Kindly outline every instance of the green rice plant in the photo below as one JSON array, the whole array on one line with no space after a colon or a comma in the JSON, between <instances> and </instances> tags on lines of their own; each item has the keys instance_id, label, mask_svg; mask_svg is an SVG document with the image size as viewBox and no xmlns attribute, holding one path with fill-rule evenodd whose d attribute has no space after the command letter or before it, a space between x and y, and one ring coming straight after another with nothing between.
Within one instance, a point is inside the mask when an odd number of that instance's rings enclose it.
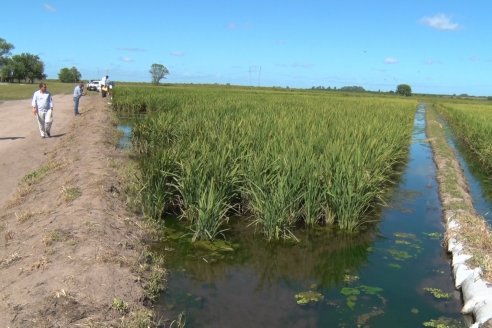
<instances>
[{"instance_id":1,"label":"green rice plant","mask_svg":"<svg viewBox=\"0 0 492 328\"><path fill-rule=\"evenodd\" d=\"M114 100L115 111L133 113L143 111L147 114L134 125L133 148L138 160L141 173L141 203L147 215L158 218L169 209L178 207L182 219L189 225L194 239L212 239L226 232L230 215L242 215L268 239L291 238L298 225L334 224L344 230L353 231L368 221L371 211L382 203L384 192L396 174L396 167L406 161L416 105L416 101L384 97L348 97L344 95L264 90L242 88L169 86L165 88L120 88Z\"/></svg>"},{"instance_id":2,"label":"green rice plant","mask_svg":"<svg viewBox=\"0 0 492 328\"><path fill-rule=\"evenodd\" d=\"M492 104L484 103L447 103L435 105L436 109L441 115L445 117L460 140L465 143L484 168L487 173L492 173Z\"/></svg>"}]
</instances>

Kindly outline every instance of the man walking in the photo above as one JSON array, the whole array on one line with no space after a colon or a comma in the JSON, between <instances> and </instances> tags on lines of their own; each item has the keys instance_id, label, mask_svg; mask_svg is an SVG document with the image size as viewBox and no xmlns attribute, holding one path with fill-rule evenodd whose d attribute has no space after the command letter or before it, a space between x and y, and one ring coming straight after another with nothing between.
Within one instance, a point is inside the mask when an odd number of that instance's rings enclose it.
<instances>
[{"instance_id":1,"label":"man walking","mask_svg":"<svg viewBox=\"0 0 492 328\"><path fill-rule=\"evenodd\" d=\"M37 117L40 134L42 138L51 137L50 131L53 119L53 100L51 94L47 91L47 87L46 83L40 83L38 91L34 92L32 100L32 111L33 115Z\"/></svg>"},{"instance_id":2,"label":"man walking","mask_svg":"<svg viewBox=\"0 0 492 328\"><path fill-rule=\"evenodd\" d=\"M74 114L75 116L80 115L79 111L78 110L80 98L84 95L83 89L84 85L83 82L79 82L79 84L75 87L73 95L74 105Z\"/></svg>"}]
</instances>

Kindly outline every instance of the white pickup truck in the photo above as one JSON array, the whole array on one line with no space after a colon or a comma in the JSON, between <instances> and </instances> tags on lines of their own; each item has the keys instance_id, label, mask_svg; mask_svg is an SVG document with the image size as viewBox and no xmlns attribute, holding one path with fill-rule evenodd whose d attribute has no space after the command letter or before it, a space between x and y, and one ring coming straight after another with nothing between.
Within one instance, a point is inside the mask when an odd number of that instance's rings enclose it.
<instances>
[{"instance_id":1,"label":"white pickup truck","mask_svg":"<svg viewBox=\"0 0 492 328\"><path fill-rule=\"evenodd\" d=\"M85 88L89 91L100 91L100 80L90 80Z\"/></svg>"}]
</instances>

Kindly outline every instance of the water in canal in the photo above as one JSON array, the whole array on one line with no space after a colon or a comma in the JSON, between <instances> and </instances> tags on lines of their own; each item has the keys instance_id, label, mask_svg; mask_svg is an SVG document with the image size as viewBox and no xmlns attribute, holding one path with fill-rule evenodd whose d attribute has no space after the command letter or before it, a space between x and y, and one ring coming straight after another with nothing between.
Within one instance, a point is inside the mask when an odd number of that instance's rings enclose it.
<instances>
[{"instance_id":1,"label":"water in canal","mask_svg":"<svg viewBox=\"0 0 492 328\"><path fill-rule=\"evenodd\" d=\"M156 311L168 318L175 318L180 313L186 313L186 327L419 327L439 319L448 321L448 327L465 327L464 319L460 312L462 305L459 292L454 289L449 259L442 246L443 225L432 153L425 134L425 106L419 106L415 118L415 126L407 164L388 201L388 206L382 209L375 226L358 235L348 235L322 229L299 233L301 243L267 243L239 225L235 226L234 250L219 248L213 252L201 250L200 244L193 246L181 239L157 246L165 253L167 266L170 272L167 289L156 306ZM174 236L179 229L171 224L169 236Z\"/></svg>"}]
</instances>

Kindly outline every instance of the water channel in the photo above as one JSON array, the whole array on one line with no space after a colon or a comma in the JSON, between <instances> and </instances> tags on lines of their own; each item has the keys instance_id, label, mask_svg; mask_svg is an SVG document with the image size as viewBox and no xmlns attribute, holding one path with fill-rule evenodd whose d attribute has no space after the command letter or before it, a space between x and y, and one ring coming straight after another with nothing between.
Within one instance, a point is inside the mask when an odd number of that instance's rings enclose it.
<instances>
[{"instance_id":1,"label":"water channel","mask_svg":"<svg viewBox=\"0 0 492 328\"><path fill-rule=\"evenodd\" d=\"M365 232L355 235L342 234L322 228L306 232L298 232L299 243L267 243L237 223L234 227L233 251L227 247L219 247L212 252L199 244L192 245L184 238L174 237L180 235L179 225L172 224L173 220L168 221L168 241L155 247L165 254L169 274L166 291L156 305L156 311L166 318L175 318L180 313L186 313L186 327L422 327L424 323L446 322L449 327L465 327L467 319L460 314L462 304L459 292L454 289L448 256L442 246L443 226L432 152L425 134L425 108L422 104L418 109L415 117L413 139L410 147L408 163L388 199L388 206L382 209L376 224Z\"/></svg>"},{"instance_id":2,"label":"water channel","mask_svg":"<svg viewBox=\"0 0 492 328\"><path fill-rule=\"evenodd\" d=\"M461 144L456 139L448 127L446 131L447 142L454 151L457 159L462 169L469 186L469 191L472 198L474 208L479 215L483 216L490 226L492 225L492 177L486 177L481 168L474 159L472 154ZM440 122L445 126L447 124Z\"/></svg>"}]
</instances>

